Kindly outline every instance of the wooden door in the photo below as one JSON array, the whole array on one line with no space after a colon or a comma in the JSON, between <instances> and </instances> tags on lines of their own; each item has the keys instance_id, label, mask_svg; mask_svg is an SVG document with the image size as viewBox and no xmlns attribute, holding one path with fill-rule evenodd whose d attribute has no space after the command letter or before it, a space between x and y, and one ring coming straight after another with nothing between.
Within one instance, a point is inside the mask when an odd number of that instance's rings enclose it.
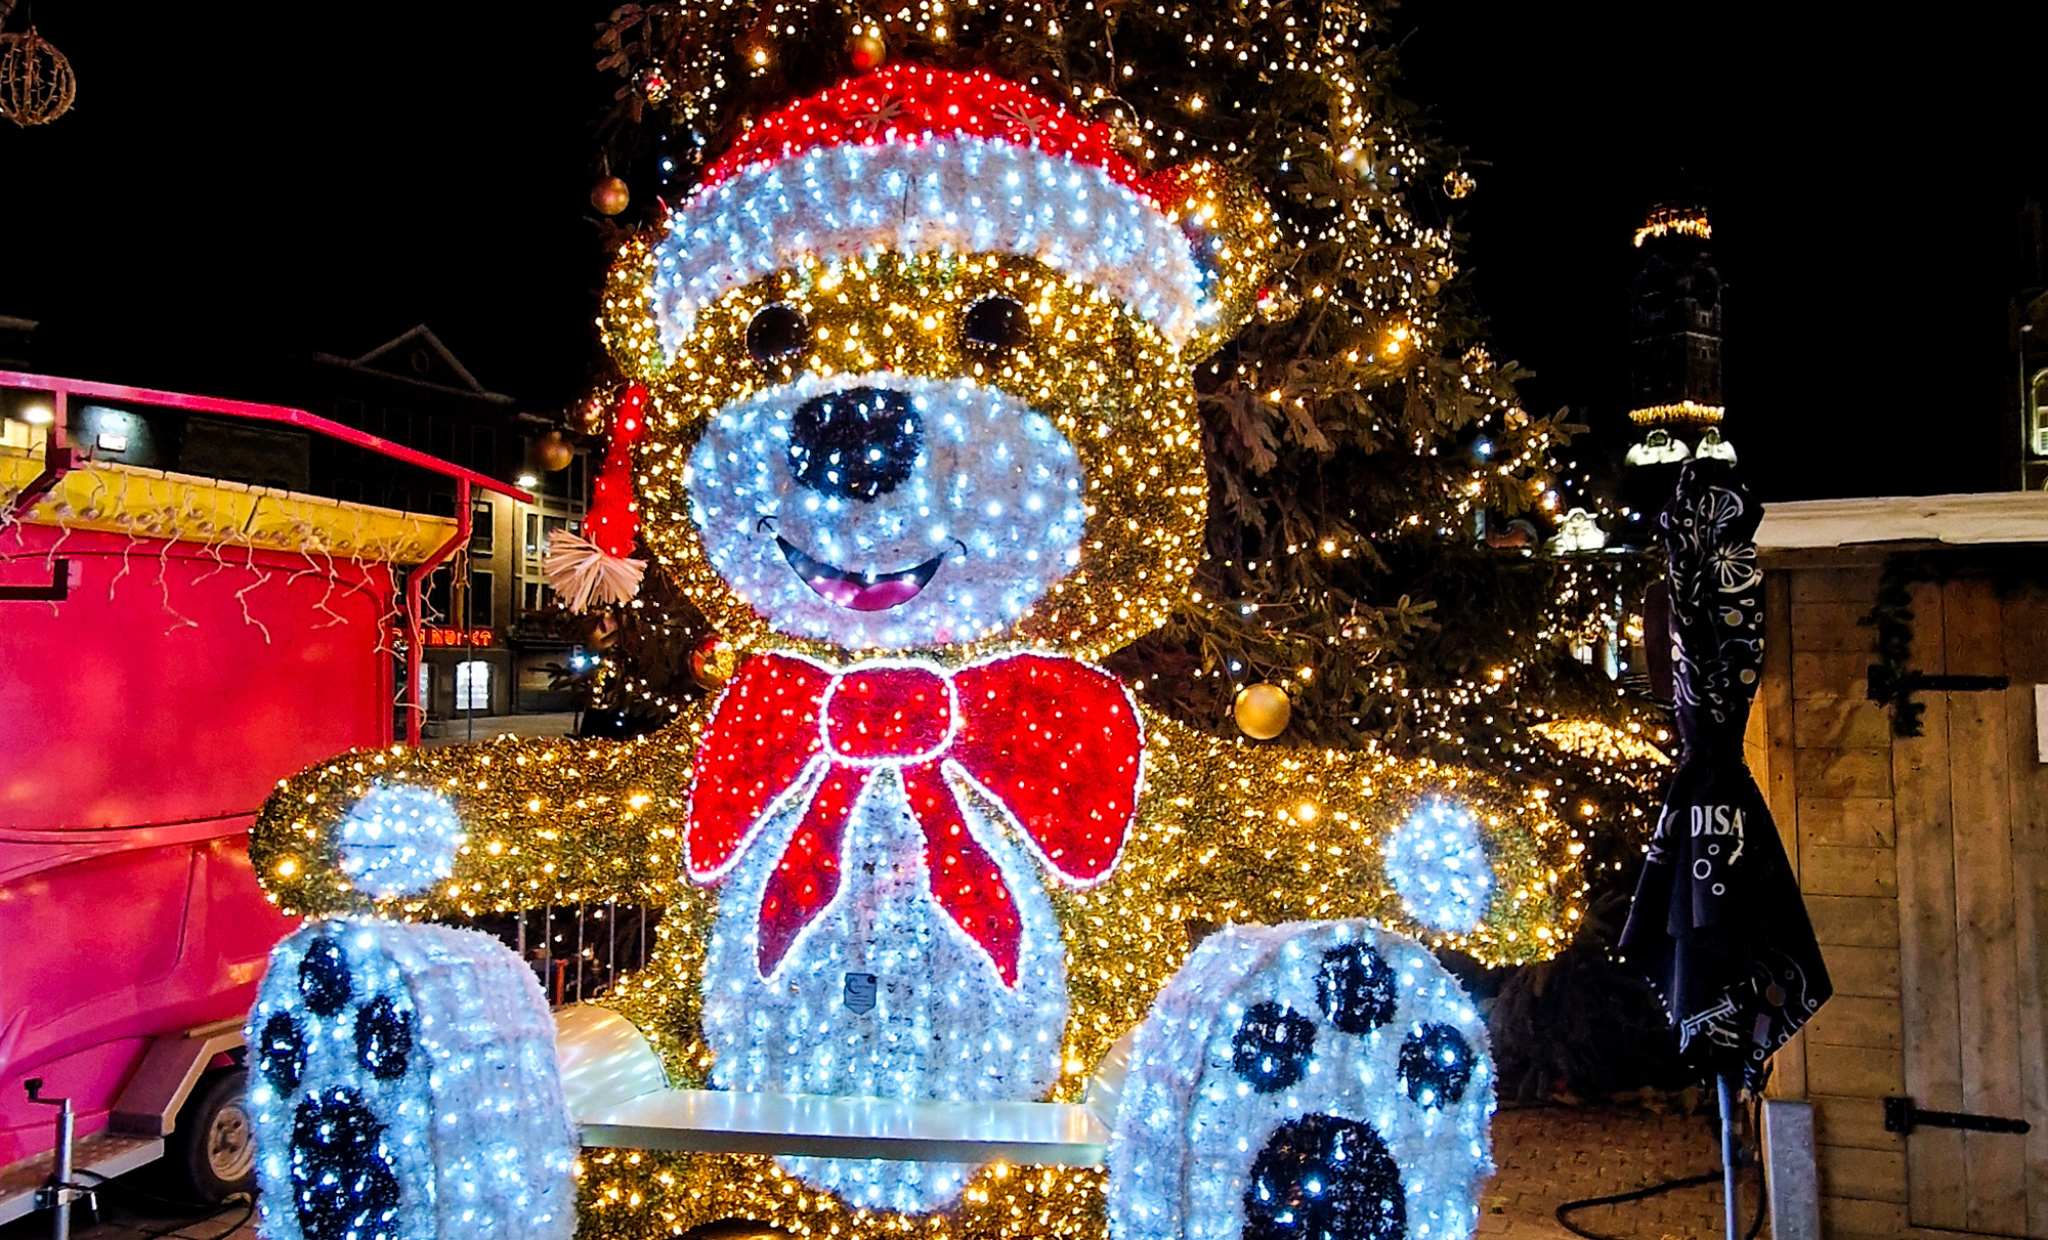
<instances>
[{"instance_id":1,"label":"wooden door","mask_svg":"<svg viewBox=\"0 0 2048 1240\"><path fill-rule=\"evenodd\" d=\"M1915 668L1930 674L2008 675L2013 687L2003 692L1924 692L1924 735L1896 740L1893 749L1901 953L1902 1026L1906 1091L1919 1108L2024 1118L2033 1126L2025 1137L1920 1127L1907 1139L1908 1217L1913 1227L1990 1236L2048 1238L2048 1034L2044 1034L2043 935L2048 929L2048 768L2038 762L2033 684L2048 683L2048 600L2034 592L2003 600L1987 579L1961 579L1915 589Z\"/></svg>"}]
</instances>

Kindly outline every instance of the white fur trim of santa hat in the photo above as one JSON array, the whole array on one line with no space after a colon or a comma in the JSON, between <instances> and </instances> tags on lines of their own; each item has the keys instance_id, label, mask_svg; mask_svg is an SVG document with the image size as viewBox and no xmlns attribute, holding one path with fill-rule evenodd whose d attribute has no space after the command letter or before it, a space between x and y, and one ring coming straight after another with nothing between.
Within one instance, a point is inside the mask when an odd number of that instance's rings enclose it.
<instances>
[{"instance_id":1,"label":"white fur trim of santa hat","mask_svg":"<svg viewBox=\"0 0 2048 1240\"><path fill-rule=\"evenodd\" d=\"M1143 189L1142 173L1107 149L1106 131L997 77L892 68L798 102L764 120L741 146L707 170L707 185L671 212L666 236L655 245L656 273L649 293L664 349L673 356L702 308L738 287L803 261L835 261L875 253L1007 253L1026 256L1117 297L1179 346L1199 328L1205 276L1182 229Z\"/></svg>"}]
</instances>

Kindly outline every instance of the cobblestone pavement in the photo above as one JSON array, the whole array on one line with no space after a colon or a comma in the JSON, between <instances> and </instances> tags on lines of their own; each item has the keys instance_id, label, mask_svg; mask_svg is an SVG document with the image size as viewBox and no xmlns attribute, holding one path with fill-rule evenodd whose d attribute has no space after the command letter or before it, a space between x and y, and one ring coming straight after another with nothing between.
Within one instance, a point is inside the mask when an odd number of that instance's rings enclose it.
<instances>
[{"instance_id":1,"label":"cobblestone pavement","mask_svg":"<svg viewBox=\"0 0 2048 1240\"><path fill-rule=\"evenodd\" d=\"M1494 1153L1498 1172L1481 1195L1482 1213L1477 1235L1488 1240L1559 1240L1573 1235L1556 1222L1554 1211L1564 1201L1618 1194L1660 1181L1720 1170L1717 1137L1706 1116L1661 1115L1635 1108L1537 1108L1499 1113L1494 1124ZM1573 1223L1589 1232L1629 1240L1710 1240L1724 1233L1722 1190L1718 1182L1621 1205L1596 1207L1573 1212ZM1756 1208L1754 1172L1745 1169L1741 1194L1742 1219L1745 1232Z\"/></svg>"}]
</instances>

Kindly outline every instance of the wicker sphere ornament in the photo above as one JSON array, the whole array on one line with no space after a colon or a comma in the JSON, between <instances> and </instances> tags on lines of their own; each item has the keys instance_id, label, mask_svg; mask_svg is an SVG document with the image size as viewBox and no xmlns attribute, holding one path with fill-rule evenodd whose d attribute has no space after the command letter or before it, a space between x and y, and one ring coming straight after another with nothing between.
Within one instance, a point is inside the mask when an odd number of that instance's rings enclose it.
<instances>
[{"instance_id":1,"label":"wicker sphere ornament","mask_svg":"<svg viewBox=\"0 0 2048 1240\"><path fill-rule=\"evenodd\" d=\"M0 114L23 128L50 123L68 111L75 99L76 77L67 59L31 26L26 32L0 35Z\"/></svg>"},{"instance_id":2,"label":"wicker sphere ornament","mask_svg":"<svg viewBox=\"0 0 2048 1240\"><path fill-rule=\"evenodd\" d=\"M717 636L712 636L701 642L691 654L690 665L693 677L706 689L719 689L731 678L737 667L737 653L732 644Z\"/></svg>"},{"instance_id":3,"label":"wicker sphere ornament","mask_svg":"<svg viewBox=\"0 0 2048 1240\"><path fill-rule=\"evenodd\" d=\"M560 431L550 431L536 440L534 447L535 461L549 472L557 472L568 467L574 457L574 448Z\"/></svg>"},{"instance_id":4,"label":"wicker sphere ornament","mask_svg":"<svg viewBox=\"0 0 2048 1240\"><path fill-rule=\"evenodd\" d=\"M1284 689L1270 683L1257 683L1241 689L1236 696L1233 709L1235 721L1244 734L1255 740L1270 740L1285 732L1291 717L1291 699Z\"/></svg>"},{"instance_id":5,"label":"wicker sphere ornament","mask_svg":"<svg viewBox=\"0 0 2048 1240\"><path fill-rule=\"evenodd\" d=\"M1454 200L1460 200L1471 194L1476 187L1476 180L1461 167L1456 167L1445 172L1443 180L1444 190L1447 196Z\"/></svg>"},{"instance_id":6,"label":"wicker sphere ornament","mask_svg":"<svg viewBox=\"0 0 2048 1240\"><path fill-rule=\"evenodd\" d=\"M623 180L615 176L608 176L599 180L593 187L590 193L591 205L602 214L608 216L616 216L625 211L630 204L631 196L629 188Z\"/></svg>"}]
</instances>

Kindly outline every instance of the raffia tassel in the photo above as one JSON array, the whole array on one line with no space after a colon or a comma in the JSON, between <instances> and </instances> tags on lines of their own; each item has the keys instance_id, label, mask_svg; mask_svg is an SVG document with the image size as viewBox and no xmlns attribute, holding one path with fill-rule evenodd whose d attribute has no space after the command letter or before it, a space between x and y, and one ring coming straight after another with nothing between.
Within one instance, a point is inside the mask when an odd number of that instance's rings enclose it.
<instances>
[{"instance_id":1,"label":"raffia tassel","mask_svg":"<svg viewBox=\"0 0 2048 1240\"><path fill-rule=\"evenodd\" d=\"M628 602L637 595L646 565L645 561L612 555L584 538L563 530L556 530L549 535L543 567L544 579L571 611L584 611L592 605Z\"/></svg>"}]
</instances>

